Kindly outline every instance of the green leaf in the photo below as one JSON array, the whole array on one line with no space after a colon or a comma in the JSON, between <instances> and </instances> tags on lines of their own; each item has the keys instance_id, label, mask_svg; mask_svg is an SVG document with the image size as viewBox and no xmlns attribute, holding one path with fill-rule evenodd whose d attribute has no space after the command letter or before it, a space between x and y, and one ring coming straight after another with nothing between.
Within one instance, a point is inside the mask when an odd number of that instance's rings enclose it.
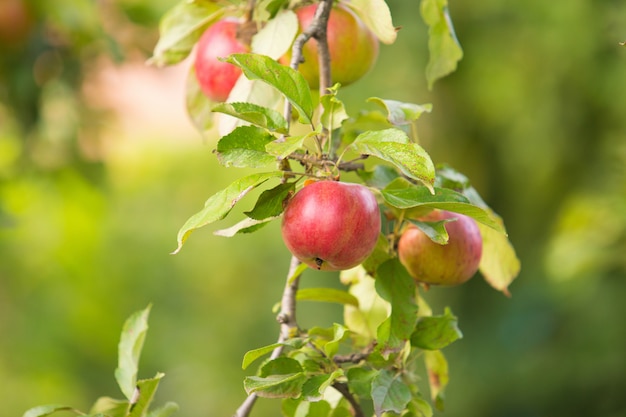
<instances>
[{"instance_id":1,"label":"green leaf","mask_svg":"<svg viewBox=\"0 0 626 417\"><path fill-rule=\"evenodd\" d=\"M313 343L317 346L318 349L323 350L327 357L331 358L337 354L340 343L348 337L350 333L349 329L339 324L335 323L331 328L314 327L308 330L308 334L312 339Z\"/></svg>"},{"instance_id":2,"label":"green leaf","mask_svg":"<svg viewBox=\"0 0 626 417\"><path fill-rule=\"evenodd\" d=\"M71 411L77 414L83 414L72 407L63 405L53 404L48 405L43 405L34 407L28 410L24 413L22 417L45 417L59 411Z\"/></svg>"},{"instance_id":3,"label":"green leaf","mask_svg":"<svg viewBox=\"0 0 626 417\"><path fill-rule=\"evenodd\" d=\"M434 187L434 195L425 187L413 184L402 178L398 178L390 183L381 192L383 199L388 205L401 209L423 208L440 209L467 215L475 220L503 233L505 230L498 216L489 209L473 205L464 195L450 189Z\"/></svg>"},{"instance_id":4,"label":"green leaf","mask_svg":"<svg viewBox=\"0 0 626 417\"><path fill-rule=\"evenodd\" d=\"M396 257L387 261L380 266L377 271L375 285L377 293L385 300L391 304L391 313L387 319L379 327L377 333L378 342L381 347L398 348L403 346L405 342L411 337L416 325L418 308L415 299L415 282Z\"/></svg>"},{"instance_id":5,"label":"green leaf","mask_svg":"<svg viewBox=\"0 0 626 417\"><path fill-rule=\"evenodd\" d=\"M403 417L433 417L433 411L431 405L420 395L413 395L413 396L407 407L409 412L403 415Z\"/></svg>"},{"instance_id":6,"label":"green leaf","mask_svg":"<svg viewBox=\"0 0 626 417\"><path fill-rule=\"evenodd\" d=\"M361 154L376 156L381 159L391 163L397 167L401 172L409 177L420 181L431 190L435 179L435 170L431 159L427 152L417 144L410 141L407 135L401 130L392 128L378 131L368 131L361 134L356 138L349 148Z\"/></svg>"},{"instance_id":7,"label":"green leaf","mask_svg":"<svg viewBox=\"0 0 626 417\"><path fill-rule=\"evenodd\" d=\"M363 399L371 398L372 388L372 380L378 375L380 371L375 369L367 369L360 367L349 368L346 374L348 381L348 385L352 393Z\"/></svg>"},{"instance_id":8,"label":"green leaf","mask_svg":"<svg viewBox=\"0 0 626 417\"><path fill-rule=\"evenodd\" d=\"M292 10L285 9L280 12L272 19L267 21L265 25L255 35L252 40L252 52L259 54L268 56L276 60L284 56L290 49L294 39L299 29L299 23L296 15Z\"/></svg>"},{"instance_id":9,"label":"green leaf","mask_svg":"<svg viewBox=\"0 0 626 417\"><path fill-rule=\"evenodd\" d=\"M134 404L132 404L130 413L127 417L143 417L148 410L157 389L160 381L164 374L158 373L152 378L138 381L137 385L139 396Z\"/></svg>"},{"instance_id":10,"label":"green leaf","mask_svg":"<svg viewBox=\"0 0 626 417\"><path fill-rule=\"evenodd\" d=\"M457 64L463 57L463 52L456 36L449 13L447 0L422 0L420 5L422 18L429 27L429 40L428 44L430 56L426 71L426 76L428 84L430 90L436 81L456 70Z\"/></svg>"},{"instance_id":11,"label":"green leaf","mask_svg":"<svg viewBox=\"0 0 626 417\"><path fill-rule=\"evenodd\" d=\"M390 253L389 242L386 236L381 233L378 238L375 248L365 261L362 262L362 265L365 270L372 275L374 275L379 266L393 256Z\"/></svg>"},{"instance_id":12,"label":"green leaf","mask_svg":"<svg viewBox=\"0 0 626 417\"><path fill-rule=\"evenodd\" d=\"M109 397L99 397L96 401L90 410L88 414L93 414L102 413L110 417L126 417L129 411L130 403L128 400L120 400Z\"/></svg>"},{"instance_id":13,"label":"green leaf","mask_svg":"<svg viewBox=\"0 0 626 417\"><path fill-rule=\"evenodd\" d=\"M364 181L367 186L379 189L383 189L392 181L400 176L397 170L393 167L385 165L376 165L373 170L369 171L361 170L357 171L357 175Z\"/></svg>"},{"instance_id":14,"label":"green leaf","mask_svg":"<svg viewBox=\"0 0 626 417\"><path fill-rule=\"evenodd\" d=\"M271 172L252 174L241 178L232 183L226 188L213 195L206 201L203 209L189 218L179 231L177 236L178 246L173 254L177 253L181 250L182 246L191 233L195 230L206 225L225 218L235 205L239 201L248 193L261 184L272 178L281 178L284 172L278 171Z\"/></svg>"},{"instance_id":15,"label":"green leaf","mask_svg":"<svg viewBox=\"0 0 626 417\"><path fill-rule=\"evenodd\" d=\"M320 119L323 127L331 132L340 127L343 122L349 118L344 105L343 102L336 97L338 86L336 86L331 89L331 93L321 96L320 101L323 110Z\"/></svg>"},{"instance_id":16,"label":"green leaf","mask_svg":"<svg viewBox=\"0 0 626 417\"><path fill-rule=\"evenodd\" d=\"M358 300L353 295L348 292L341 290L330 288L303 288L298 290L295 298L299 301L306 301L329 302L350 305L358 307Z\"/></svg>"},{"instance_id":17,"label":"green leaf","mask_svg":"<svg viewBox=\"0 0 626 417\"><path fill-rule=\"evenodd\" d=\"M427 370L432 401L438 410L443 411L444 407L444 391L449 381L448 364L446 359L442 352L438 350L426 350L424 353L424 359Z\"/></svg>"},{"instance_id":18,"label":"green leaf","mask_svg":"<svg viewBox=\"0 0 626 417\"><path fill-rule=\"evenodd\" d=\"M255 126L239 126L229 134L221 138L217 144L217 157L221 164L227 167L254 168L260 168L276 162L276 158L266 153L265 149L265 145L276 138L263 129Z\"/></svg>"},{"instance_id":19,"label":"green leaf","mask_svg":"<svg viewBox=\"0 0 626 417\"><path fill-rule=\"evenodd\" d=\"M202 34L208 26L222 17L224 13L224 9L216 3L208 1L193 0L191 1L181 1L166 13L161 20L159 28L160 36L149 63L160 66L176 64L187 57Z\"/></svg>"},{"instance_id":20,"label":"green leaf","mask_svg":"<svg viewBox=\"0 0 626 417\"><path fill-rule=\"evenodd\" d=\"M382 43L389 44L394 43L397 37L397 29L393 26L391 13L387 4L384 0L351 0L346 4L354 10L368 27Z\"/></svg>"},{"instance_id":21,"label":"green leaf","mask_svg":"<svg viewBox=\"0 0 626 417\"><path fill-rule=\"evenodd\" d=\"M366 100L369 102L375 103L387 111L387 120L392 124L398 126L409 124L416 120L425 112L430 113L432 110L432 104L427 104L421 105L410 103L406 103L394 100L387 100L373 97Z\"/></svg>"},{"instance_id":22,"label":"green leaf","mask_svg":"<svg viewBox=\"0 0 626 417\"><path fill-rule=\"evenodd\" d=\"M408 386L402 381L400 373L396 374L389 370L384 369L372 379L371 395L374 405L376 416L381 416L383 412L393 412L400 415L405 409L411 398L411 392Z\"/></svg>"},{"instance_id":23,"label":"green leaf","mask_svg":"<svg viewBox=\"0 0 626 417\"><path fill-rule=\"evenodd\" d=\"M177 403L171 402L167 402L162 406L156 409L149 412L147 417L169 417L180 409Z\"/></svg>"},{"instance_id":24,"label":"green leaf","mask_svg":"<svg viewBox=\"0 0 626 417\"><path fill-rule=\"evenodd\" d=\"M277 348L283 345L282 343L275 343L270 345L269 345L249 351L245 353L242 363L242 369L244 370L252 363L259 358L268 354Z\"/></svg>"},{"instance_id":25,"label":"green leaf","mask_svg":"<svg viewBox=\"0 0 626 417\"><path fill-rule=\"evenodd\" d=\"M426 222L410 219L411 224L415 225L417 227L424 233L434 242L443 245L447 244L449 237L445 225L447 223L454 220L450 219L446 219L441 221L431 222Z\"/></svg>"},{"instance_id":26,"label":"green leaf","mask_svg":"<svg viewBox=\"0 0 626 417\"><path fill-rule=\"evenodd\" d=\"M212 111L226 114L252 124L274 132L283 133L288 133L288 126L287 122L281 114L275 110L262 106L251 103L239 103L219 103L212 108Z\"/></svg>"},{"instance_id":27,"label":"green leaf","mask_svg":"<svg viewBox=\"0 0 626 417\"><path fill-rule=\"evenodd\" d=\"M285 140L281 142L276 141L268 143L266 146L266 151L270 154L275 156L280 159L283 159L302 148L304 141L315 134L315 132L311 132L301 136L293 136L285 138Z\"/></svg>"},{"instance_id":28,"label":"green leaf","mask_svg":"<svg viewBox=\"0 0 626 417\"><path fill-rule=\"evenodd\" d=\"M254 232L265 226L270 222L276 219L278 217L271 217L266 219L258 220L253 219L249 218L246 218L232 226L227 228L214 231L213 234L217 236L226 237L232 237L238 234L245 234Z\"/></svg>"},{"instance_id":29,"label":"green leaf","mask_svg":"<svg viewBox=\"0 0 626 417\"><path fill-rule=\"evenodd\" d=\"M483 242L483 250L479 266L479 270L485 279L492 287L510 297L508 287L519 274L521 267L520 261L517 257L515 250L508 238L504 233L485 226L478 223Z\"/></svg>"},{"instance_id":30,"label":"green leaf","mask_svg":"<svg viewBox=\"0 0 626 417\"><path fill-rule=\"evenodd\" d=\"M197 80L194 67L192 66L187 76L186 85L186 97L185 95L187 113L195 127L202 135L208 135L213 125L213 119L212 108L214 104L202 91Z\"/></svg>"},{"instance_id":31,"label":"green leaf","mask_svg":"<svg viewBox=\"0 0 626 417\"><path fill-rule=\"evenodd\" d=\"M260 376L249 376L244 379L244 387L248 395L255 393L260 397L269 398L295 398L301 395L302 387L307 378L298 362L294 359L282 357L269 362L262 368Z\"/></svg>"},{"instance_id":32,"label":"green leaf","mask_svg":"<svg viewBox=\"0 0 626 417\"><path fill-rule=\"evenodd\" d=\"M311 376L304 384L302 388L302 396L308 401L317 401L321 400L324 393L328 387L332 385L334 381L343 376L343 369L338 369L329 374L322 374Z\"/></svg>"},{"instance_id":33,"label":"green leaf","mask_svg":"<svg viewBox=\"0 0 626 417\"><path fill-rule=\"evenodd\" d=\"M282 93L298 112L301 123L311 124L314 110L312 97L308 84L301 73L287 66L282 65L268 56L255 54L232 54L226 60L242 69L246 77L251 80L261 80L275 88Z\"/></svg>"},{"instance_id":34,"label":"green leaf","mask_svg":"<svg viewBox=\"0 0 626 417\"><path fill-rule=\"evenodd\" d=\"M253 219L260 220L278 216L283 212L284 203L288 196L292 194L295 190L295 182L285 182L287 183L282 183L271 189L262 192L252 210L244 213L249 217Z\"/></svg>"},{"instance_id":35,"label":"green leaf","mask_svg":"<svg viewBox=\"0 0 626 417\"><path fill-rule=\"evenodd\" d=\"M411 344L419 348L429 350L438 350L443 348L455 341L462 338L462 334L458 327L458 320L451 312L447 307L443 316L428 316L419 318L414 332L411 337Z\"/></svg>"},{"instance_id":36,"label":"green leaf","mask_svg":"<svg viewBox=\"0 0 626 417\"><path fill-rule=\"evenodd\" d=\"M115 372L115 378L124 396L130 401L133 399L137 385L137 377L139 360L148 328L148 319L151 307L148 307L131 315L126 321L124 325L118 347L118 366Z\"/></svg>"}]
</instances>

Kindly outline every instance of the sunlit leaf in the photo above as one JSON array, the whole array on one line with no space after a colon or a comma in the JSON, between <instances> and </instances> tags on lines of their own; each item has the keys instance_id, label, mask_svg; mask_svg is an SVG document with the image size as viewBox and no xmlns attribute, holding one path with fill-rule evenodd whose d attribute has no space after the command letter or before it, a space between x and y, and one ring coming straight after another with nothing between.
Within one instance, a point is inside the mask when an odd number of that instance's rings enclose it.
<instances>
[{"instance_id":1,"label":"sunlit leaf","mask_svg":"<svg viewBox=\"0 0 626 417\"><path fill-rule=\"evenodd\" d=\"M487 208L479 207L472 204L467 197L455 191L444 188L434 188L434 195L426 187L413 184L402 178L398 178L390 183L381 192L384 201L391 206L401 209L428 208L435 208L463 214L473 218L478 222L486 225L502 233L506 232L503 225L497 215Z\"/></svg>"},{"instance_id":2,"label":"sunlit leaf","mask_svg":"<svg viewBox=\"0 0 626 417\"><path fill-rule=\"evenodd\" d=\"M438 350L443 348L455 341L462 338L462 334L458 327L458 320L451 312L447 307L443 316L424 316L419 318L415 330L411 336L411 344L421 349L434 350Z\"/></svg>"},{"instance_id":3,"label":"sunlit leaf","mask_svg":"<svg viewBox=\"0 0 626 417\"><path fill-rule=\"evenodd\" d=\"M241 178L232 183L226 188L218 192L212 196L206 201L203 209L189 218L179 231L177 236L178 248L172 253L177 253L181 250L182 246L191 233L195 230L206 225L225 218L235 205L239 201L248 193L263 183L272 178L279 178L283 176L283 172L278 171L253 174Z\"/></svg>"},{"instance_id":4,"label":"sunlit leaf","mask_svg":"<svg viewBox=\"0 0 626 417\"><path fill-rule=\"evenodd\" d=\"M463 52L456 36L449 13L447 0L422 0L420 4L422 18L429 27L429 40L428 44L430 56L426 71L426 77L430 89L436 81L456 70L457 64L463 57Z\"/></svg>"},{"instance_id":5,"label":"sunlit leaf","mask_svg":"<svg viewBox=\"0 0 626 417\"><path fill-rule=\"evenodd\" d=\"M319 401L328 387L330 387L335 380L343 376L343 370L338 369L329 374L321 374L310 377L304 384L302 388L302 396L309 401Z\"/></svg>"},{"instance_id":6,"label":"sunlit leaf","mask_svg":"<svg viewBox=\"0 0 626 417\"><path fill-rule=\"evenodd\" d=\"M324 328L316 326L309 329L308 334L319 350L323 350L327 357L331 358L338 352L339 344L349 336L350 332L345 326L335 323L331 328Z\"/></svg>"},{"instance_id":7,"label":"sunlit leaf","mask_svg":"<svg viewBox=\"0 0 626 417\"><path fill-rule=\"evenodd\" d=\"M265 146L276 138L264 129L254 126L239 126L229 134L220 138L217 144L217 157L221 164L227 167L254 168L260 168L276 162L276 158L265 151Z\"/></svg>"},{"instance_id":8,"label":"sunlit leaf","mask_svg":"<svg viewBox=\"0 0 626 417\"><path fill-rule=\"evenodd\" d=\"M397 37L397 32L392 22L392 18L391 13L387 4L384 0L347 0L346 4L357 12L359 16L368 27L377 37L382 43L389 44L394 43Z\"/></svg>"},{"instance_id":9,"label":"sunlit leaf","mask_svg":"<svg viewBox=\"0 0 626 417\"><path fill-rule=\"evenodd\" d=\"M148 328L148 319L151 307L149 305L146 309L136 312L128 318L124 324L118 347L118 366L115 372L115 378L124 396L130 401L133 399L137 385L137 376L139 360Z\"/></svg>"},{"instance_id":10,"label":"sunlit leaf","mask_svg":"<svg viewBox=\"0 0 626 417\"><path fill-rule=\"evenodd\" d=\"M78 415L83 414L69 406L54 404L50 404L48 405L43 405L34 407L28 410L24 413L22 417L45 417L59 411L71 411Z\"/></svg>"},{"instance_id":11,"label":"sunlit leaf","mask_svg":"<svg viewBox=\"0 0 626 417\"><path fill-rule=\"evenodd\" d=\"M248 395L255 393L260 397L269 398L295 398L301 395L302 387L307 378L299 362L294 359L284 357L280 357L266 363L260 370L259 376L249 376L244 379L244 387Z\"/></svg>"},{"instance_id":12,"label":"sunlit leaf","mask_svg":"<svg viewBox=\"0 0 626 417\"><path fill-rule=\"evenodd\" d=\"M265 226L270 222L276 218L266 218L261 220L257 220L249 218L245 218L234 225L230 227L224 229L220 229L213 232L214 235L224 237L232 237L238 234L242 234L251 233L256 231Z\"/></svg>"},{"instance_id":13,"label":"sunlit leaf","mask_svg":"<svg viewBox=\"0 0 626 417\"><path fill-rule=\"evenodd\" d=\"M93 414L102 413L110 417L126 417L128 413L130 405L129 400L122 400L116 399L109 397L99 397L89 411L89 414Z\"/></svg>"},{"instance_id":14,"label":"sunlit leaf","mask_svg":"<svg viewBox=\"0 0 626 417\"><path fill-rule=\"evenodd\" d=\"M421 181L427 188L432 188L435 178L435 171L433 163L428 154L422 147L415 143L410 141L407 135L401 130L394 128L376 131L368 131L359 135L350 146L350 149L362 154L375 156L393 164L403 173L409 177Z\"/></svg>"},{"instance_id":15,"label":"sunlit leaf","mask_svg":"<svg viewBox=\"0 0 626 417\"><path fill-rule=\"evenodd\" d=\"M244 121L271 131L282 133L287 133L288 129L288 124L282 115L275 110L251 103L246 103L239 102L235 103L219 103L212 108L212 112L217 112L229 115Z\"/></svg>"},{"instance_id":16,"label":"sunlit leaf","mask_svg":"<svg viewBox=\"0 0 626 417\"><path fill-rule=\"evenodd\" d=\"M376 290L380 296L391 304L391 313L387 319L379 327L377 331L377 337L379 345L383 347L397 348L402 346L411 336L414 330L417 319L417 313L418 309L415 300L415 282L396 257L387 261L380 266L377 271L375 283Z\"/></svg>"},{"instance_id":17,"label":"sunlit leaf","mask_svg":"<svg viewBox=\"0 0 626 417\"><path fill-rule=\"evenodd\" d=\"M283 159L302 148L305 140L315 134L315 132L311 132L304 135L293 136L287 137L284 141L280 142L276 141L266 144L266 151L270 154L275 156L281 159Z\"/></svg>"},{"instance_id":18,"label":"sunlit leaf","mask_svg":"<svg viewBox=\"0 0 626 417\"><path fill-rule=\"evenodd\" d=\"M373 97L367 100L368 102L372 102L378 105L387 111L387 118L390 123L397 126L409 124L418 119L425 112L430 113L432 110L432 104L428 104L420 105L411 103L407 103L394 100L389 100Z\"/></svg>"},{"instance_id":19,"label":"sunlit leaf","mask_svg":"<svg viewBox=\"0 0 626 417\"><path fill-rule=\"evenodd\" d=\"M518 259L514 248L505 234L478 223L483 242L483 249L479 267L480 272L488 283L494 288L509 296L508 287L519 274L521 267L520 259Z\"/></svg>"},{"instance_id":20,"label":"sunlit leaf","mask_svg":"<svg viewBox=\"0 0 626 417\"><path fill-rule=\"evenodd\" d=\"M241 68L248 79L253 80L261 80L277 89L281 93L285 96L298 112L301 123L311 124L314 109L313 102L309 86L301 73L287 66L282 65L273 59L267 56L255 54L232 54L225 60Z\"/></svg>"},{"instance_id":21,"label":"sunlit leaf","mask_svg":"<svg viewBox=\"0 0 626 417\"><path fill-rule=\"evenodd\" d=\"M160 381L165 374L158 373L155 377L138 381L137 387L139 395L135 402L131 408L131 411L128 417L143 417L148 410L156 392Z\"/></svg>"},{"instance_id":22,"label":"sunlit leaf","mask_svg":"<svg viewBox=\"0 0 626 417\"><path fill-rule=\"evenodd\" d=\"M392 412L400 414L404 411L411 398L411 392L407 385L403 382L400 374L384 369L372 379L371 395L374 405L374 410L377 416L381 416L383 412Z\"/></svg>"},{"instance_id":23,"label":"sunlit leaf","mask_svg":"<svg viewBox=\"0 0 626 417\"><path fill-rule=\"evenodd\" d=\"M275 17L267 22L252 39L251 47L253 52L259 54L268 56L276 60L284 56L290 49L299 28L298 20L296 15L292 10L285 9L277 13Z\"/></svg>"},{"instance_id":24,"label":"sunlit leaf","mask_svg":"<svg viewBox=\"0 0 626 417\"><path fill-rule=\"evenodd\" d=\"M148 62L160 66L176 64L187 57L206 28L223 16L224 9L215 2L195 0L193 1L181 1L166 13L161 20L159 28L160 37L154 49L153 55Z\"/></svg>"},{"instance_id":25,"label":"sunlit leaf","mask_svg":"<svg viewBox=\"0 0 626 417\"><path fill-rule=\"evenodd\" d=\"M287 341L282 343L276 343L251 350L245 353L242 363L242 369L246 369L249 365L258 359L270 353L280 346L289 346L297 348L302 346L304 342L303 339L296 338L292 338Z\"/></svg>"},{"instance_id":26,"label":"sunlit leaf","mask_svg":"<svg viewBox=\"0 0 626 417\"><path fill-rule=\"evenodd\" d=\"M333 88L330 93L321 96L320 101L323 110L320 119L323 127L330 131L332 131L340 127L343 122L349 118L343 102L336 97L337 89Z\"/></svg>"},{"instance_id":27,"label":"sunlit leaf","mask_svg":"<svg viewBox=\"0 0 626 417\"><path fill-rule=\"evenodd\" d=\"M443 411L444 405L444 392L449 381L448 364L446 359L442 352L438 350L426 350L422 353L424 354L424 359L427 370L431 395L431 399L438 410Z\"/></svg>"},{"instance_id":28,"label":"sunlit leaf","mask_svg":"<svg viewBox=\"0 0 626 417\"><path fill-rule=\"evenodd\" d=\"M305 301L328 302L350 305L358 307L358 299L348 292L341 290L330 288L302 288L297 291L296 297L298 301Z\"/></svg>"}]
</instances>

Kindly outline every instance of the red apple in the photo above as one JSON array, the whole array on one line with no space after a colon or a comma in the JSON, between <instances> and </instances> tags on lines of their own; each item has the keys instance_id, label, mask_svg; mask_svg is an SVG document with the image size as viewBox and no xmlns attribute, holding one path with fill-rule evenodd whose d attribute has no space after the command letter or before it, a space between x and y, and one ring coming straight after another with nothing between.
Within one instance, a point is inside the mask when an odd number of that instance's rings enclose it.
<instances>
[{"instance_id":1,"label":"red apple","mask_svg":"<svg viewBox=\"0 0 626 417\"><path fill-rule=\"evenodd\" d=\"M15 48L23 47L24 42L26 41L35 23L34 16L29 6L25 0L0 0L0 46L4 47Z\"/></svg>"},{"instance_id":2,"label":"red apple","mask_svg":"<svg viewBox=\"0 0 626 417\"><path fill-rule=\"evenodd\" d=\"M339 82L344 86L351 84L362 77L373 67L378 55L379 43L376 37L353 11L339 3L332 8L329 18L327 29L327 36L329 47L332 84ZM299 70L304 76L311 88L319 88L319 71L317 43L315 39L311 39L304 45L303 52L304 62L299 66ZM295 10L298 18L301 30L308 27L313 19L317 4L312 4Z\"/></svg>"},{"instance_id":3,"label":"red apple","mask_svg":"<svg viewBox=\"0 0 626 417\"><path fill-rule=\"evenodd\" d=\"M226 57L234 53L242 53L249 52L249 46L239 40L237 36L241 23L235 18L225 18L211 25L203 34L199 40L195 55L195 74L201 89L207 97L214 101L221 102L225 101L242 71L236 66L219 60L220 57Z\"/></svg>"},{"instance_id":4,"label":"red apple","mask_svg":"<svg viewBox=\"0 0 626 417\"><path fill-rule=\"evenodd\" d=\"M423 232L412 224L404 231L398 242L398 254L401 262L416 281L436 285L456 285L466 282L477 272L482 253L482 239L479 228L473 219L465 215L439 210L435 210L419 220L428 221L439 221L449 219L457 219L444 224L449 236L448 244L442 245L434 242Z\"/></svg>"},{"instance_id":5,"label":"red apple","mask_svg":"<svg viewBox=\"0 0 626 417\"><path fill-rule=\"evenodd\" d=\"M295 257L315 269L332 271L348 269L358 265L368 257L376 245L381 226L380 215L376 199L372 192L364 186L328 180L313 183L301 189L288 203L284 211L281 231L286 246Z\"/></svg>"}]
</instances>

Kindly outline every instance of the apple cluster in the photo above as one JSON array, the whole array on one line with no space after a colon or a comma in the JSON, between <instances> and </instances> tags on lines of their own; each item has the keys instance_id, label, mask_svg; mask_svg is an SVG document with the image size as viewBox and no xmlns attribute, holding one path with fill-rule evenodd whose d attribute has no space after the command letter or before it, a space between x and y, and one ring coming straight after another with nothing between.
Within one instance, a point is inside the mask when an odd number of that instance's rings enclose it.
<instances>
[{"instance_id":1,"label":"apple cluster","mask_svg":"<svg viewBox=\"0 0 626 417\"><path fill-rule=\"evenodd\" d=\"M202 35L196 48L194 61L196 78L201 89L208 98L216 102L225 102L241 73L241 69L218 59L232 54L250 52L250 47L242 38L240 32L244 23L240 20L232 17L227 17L211 25ZM347 7L341 4L335 4L329 16L327 31L328 46L331 58L332 83L339 83L344 86L353 83L365 75L376 62L379 47L378 40L357 15ZM305 44L302 52L304 62L298 67L312 89L319 87L319 72L317 42L312 39ZM295 9L301 31L307 28L313 19L317 4L312 4ZM288 65L290 58L288 53L280 62Z\"/></svg>"}]
</instances>

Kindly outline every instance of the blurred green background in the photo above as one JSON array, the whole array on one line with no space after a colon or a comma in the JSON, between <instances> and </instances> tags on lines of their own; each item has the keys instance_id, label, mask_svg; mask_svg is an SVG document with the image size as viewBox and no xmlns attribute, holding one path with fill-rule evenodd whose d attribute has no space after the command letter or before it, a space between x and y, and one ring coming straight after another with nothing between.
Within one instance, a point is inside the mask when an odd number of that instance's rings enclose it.
<instances>
[{"instance_id":1,"label":"blurred green background","mask_svg":"<svg viewBox=\"0 0 626 417\"><path fill-rule=\"evenodd\" d=\"M178 227L212 195L242 173L221 168L212 154L213 141L200 138L184 115L184 87L188 63L162 70L144 65L158 37L158 19L175 0L74 0L36 1L0 0L0 395L0 415L18 416L34 405L59 402L85 409L100 395L120 396L113 378L119 333L125 317L153 302L153 307L141 367L141 378L165 372L156 402L177 401L181 407L178 416L230 416L244 398L240 362L245 351L274 342L278 330L271 309L280 297L289 257L274 224L250 236L227 239L213 236L210 229L195 232L179 255L171 256ZM511 287L512 298L503 297L478 278L459 288L431 290L426 296L438 312L448 305L459 317L464 339L446 349L451 375L445 417L626 416L626 326L626 128L626 47L626 1L450 1L450 10L465 56L456 72L428 91L423 73L427 60L426 32L416 0L388 0L396 26L402 26L397 44L382 47L377 67L365 78L340 94L352 112L362 108L368 96L434 104L434 112L419 119L420 140L436 162L447 162L468 175L485 200L503 217L522 263L522 273ZM342 318L339 306L303 304L300 309L301 325L329 324ZM337 285L336 275L307 272L303 286ZM253 415L277 415L278 402L260 401ZM236 212L216 227L225 227L237 221Z\"/></svg>"}]
</instances>

